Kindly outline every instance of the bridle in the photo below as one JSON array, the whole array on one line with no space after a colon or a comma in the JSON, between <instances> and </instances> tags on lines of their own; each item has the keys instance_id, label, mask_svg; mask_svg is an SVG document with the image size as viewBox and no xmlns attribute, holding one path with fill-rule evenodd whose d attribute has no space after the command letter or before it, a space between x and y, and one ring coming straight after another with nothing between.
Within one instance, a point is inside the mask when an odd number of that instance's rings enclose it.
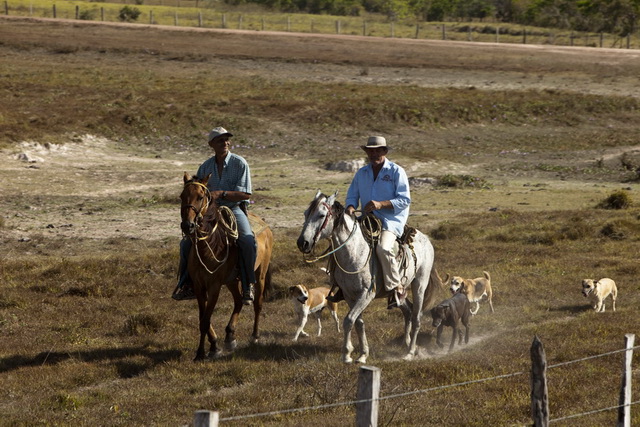
<instances>
[{"instance_id":1,"label":"bridle","mask_svg":"<svg viewBox=\"0 0 640 427\"><path fill-rule=\"evenodd\" d=\"M190 204L182 206L182 208L191 209L195 212L196 216L195 222L198 226L195 231L190 237L194 242L196 253L201 264L209 274L213 274L224 265L228 258L229 254L229 236L235 239L238 237L237 224L234 213L227 206L222 206L218 209L228 211L226 216L229 218L229 223L224 222L223 215L220 215L220 220L216 222L212 229L208 233L204 233L200 230L200 226L204 217L203 214L207 212L212 198L209 190L207 186L197 181L185 182L185 187L189 185L197 185L204 189L206 198L199 209ZM223 259L218 259L207 240L217 229L220 223L223 223L223 229L225 229L225 241L226 253ZM213 271L209 269L201 257L196 240L205 242L213 259L218 265Z\"/></svg>"},{"instance_id":2,"label":"bridle","mask_svg":"<svg viewBox=\"0 0 640 427\"><path fill-rule=\"evenodd\" d=\"M331 245L320 255L314 258L308 259L303 255L304 262L313 263L318 261L335 253L347 244L348 241L354 236L355 232L359 227L357 221L354 221L354 225L348 237L338 247L334 247L333 241L331 238ZM326 207L328 212L321 227L317 231L314 236L313 242L316 243L318 238L327 226L330 218L334 215L332 207L326 201L321 204ZM340 265L335 257L334 258L336 265L344 272L348 274L356 274L364 270L367 266L373 250L373 246L370 246L370 250L368 255L367 260L362 268L354 272L349 272L345 270ZM333 222L337 219L336 215Z\"/></svg>"},{"instance_id":3,"label":"bridle","mask_svg":"<svg viewBox=\"0 0 640 427\"><path fill-rule=\"evenodd\" d=\"M203 217L203 213L207 211L211 200L211 195L209 190L206 185L196 181L190 181L185 183L185 187L189 185L195 185L199 186L203 188L205 192L205 200L201 206L198 210L194 205L188 204L190 205L184 205L183 208L191 209L195 212L196 216L196 221L197 225L201 221Z\"/></svg>"}]
</instances>

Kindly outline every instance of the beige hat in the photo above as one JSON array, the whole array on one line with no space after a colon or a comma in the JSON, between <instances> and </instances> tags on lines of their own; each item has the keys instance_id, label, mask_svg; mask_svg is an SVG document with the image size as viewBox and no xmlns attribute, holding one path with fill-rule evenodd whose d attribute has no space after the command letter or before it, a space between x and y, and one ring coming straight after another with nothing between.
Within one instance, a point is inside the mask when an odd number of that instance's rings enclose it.
<instances>
[{"instance_id":1,"label":"beige hat","mask_svg":"<svg viewBox=\"0 0 640 427\"><path fill-rule=\"evenodd\" d=\"M208 141L209 145L211 145L211 141L215 138L221 136L225 136L232 137L233 135L224 128L222 127L215 127L209 134Z\"/></svg>"},{"instance_id":2,"label":"beige hat","mask_svg":"<svg viewBox=\"0 0 640 427\"><path fill-rule=\"evenodd\" d=\"M388 149L387 143L385 138L381 136L370 136L368 139L367 144L361 146L362 149L375 148L379 148L383 147Z\"/></svg>"}]
</instances>

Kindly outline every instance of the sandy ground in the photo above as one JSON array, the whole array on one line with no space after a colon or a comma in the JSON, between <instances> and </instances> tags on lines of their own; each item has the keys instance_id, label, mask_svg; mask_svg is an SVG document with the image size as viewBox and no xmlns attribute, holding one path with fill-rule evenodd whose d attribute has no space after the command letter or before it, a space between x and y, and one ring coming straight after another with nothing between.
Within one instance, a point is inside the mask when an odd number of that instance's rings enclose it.
<instances>
[{"instance_id":1,"label":"sandy ground","mask_svg":"<svg viewBox=\"0 0 640 427\"><path fill-rule=\"evenodd\" d=\"M8 36L23 43L47 48L64 47L69 41L69 32L77 32L77 37L72 37L74 46L88 49L89 56L93 49L126 49L151 61L160 61L170 57L214 60L221 71L286 80L304 80L326 82L353 82L370 85L394 84L430 87L468 87L497 90L532 89L573 91L577 93L640 95L640 52L625 50L392 39L365 37L237 31L133 25L22 19L2 16L0 20L0 40ZM5 242L30 240L34 235L98 238L127 237L139 239L179 239L179 210L166 204L157 204L153 197L176 199L181 188L183 171L194 172L206 156L202 153L164 152L128 147L91 135L71 136L69 144L51 145L41 141L26 141L2 152L0 212L6 227L0 231ZM408 173L418 176L426 170L436 173L474 173L483 168L482 164L420 164L407 164ZM256 213L269 216L276 227L297 227L301 221L287 210L256 207ZM640 146L584 154L592 162L594 157L615 158L624 150L640 151ZM9 61L16 51L3 48L2 55ZM313 166L299 165L301 174L315 171ZM336 174L337 182L348 180L351 173ZM266 164L253 170L259 174L275 164ZM128 57L115 55L112 62L126 61ZM170 37L153 37L160 32L170 32ZM272 161L284 163L287 157ZM147 219L152 210L153 222ZM46 30L37 29L47 23Z\"/></svg>"}]
</instances>

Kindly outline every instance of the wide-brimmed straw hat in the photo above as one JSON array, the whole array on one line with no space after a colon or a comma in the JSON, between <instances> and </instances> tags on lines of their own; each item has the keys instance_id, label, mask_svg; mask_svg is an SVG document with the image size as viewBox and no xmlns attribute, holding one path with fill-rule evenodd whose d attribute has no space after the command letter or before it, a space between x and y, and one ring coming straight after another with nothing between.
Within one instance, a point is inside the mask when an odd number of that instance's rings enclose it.
<instances>
[{"instance_id":1,"label":"wide-brimmed straw hat","mask_svg":"<svg viewBox=\"0 0 640 427\"><path fill-rule=\"evenodd\" d=\"M209 134L208 141L209 145L211 145L212 140L216 138L216 137L225 136L232 137L233 135L232 133L228 132L225 128L221 127L215 127Z\"/></svg>"},{"instance_id":2,"label":"wide-brimmed straw hat","mask_svg":"<svg viewBox=\"0 0 640 427\"><path fill-rule=\"evenodd\" d=\"M386 140L384 137L380 136L370 136L368 139L367 144L361 146L362 149L377 148L382 148L390 149L387 145Z\"/></svg>"}]
</instances>

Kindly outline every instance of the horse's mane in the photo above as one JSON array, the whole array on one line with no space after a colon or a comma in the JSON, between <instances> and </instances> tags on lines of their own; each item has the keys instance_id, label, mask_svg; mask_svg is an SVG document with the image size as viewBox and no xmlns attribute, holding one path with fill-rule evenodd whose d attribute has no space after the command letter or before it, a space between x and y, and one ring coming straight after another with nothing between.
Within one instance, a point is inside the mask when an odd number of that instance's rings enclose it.
<instances>
[{"instance_id":1,"label":"horse's mane","mask_svg":"<svg viewBox=\"0 0 640 427\"><path fill-rule=\"evenodd\" d=\"M339 227L340 225L344 223L344 216L343 214L345 210L344 206L340 202L335 200L333 204L333 208L335 208L336 212L336 221L334 225L335 228ZM320 199L324 198L326 199L329 197L323 193L318 197L316 198L309 204L308 211L311 212L315 210L319 207L320 203Z\"/></svg>"}]
</instances>

